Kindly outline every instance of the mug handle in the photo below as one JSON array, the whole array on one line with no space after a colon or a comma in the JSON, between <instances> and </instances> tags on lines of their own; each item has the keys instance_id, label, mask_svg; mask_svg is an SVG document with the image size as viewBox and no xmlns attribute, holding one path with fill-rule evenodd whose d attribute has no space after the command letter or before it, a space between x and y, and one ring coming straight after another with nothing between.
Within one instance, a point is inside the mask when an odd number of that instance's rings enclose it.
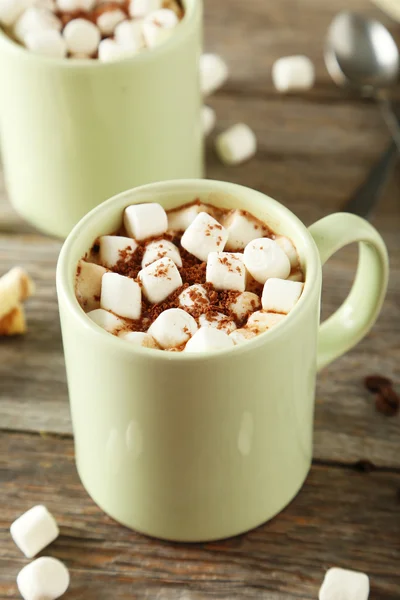
<instances>
[{"instance_id":1,"label":"mug handle","mask_svg":"<svg viewBox=\"0 0 400 600\"><path fill-rule=\"evenodd\" d=\"M356 276L351 290L347 298L337 311L320 325L318 344L317 369L321 369L356 345L367 333L374 323L381 309L387 289L389 266L388 253L383 239L374 227L363 219L353 214L345 213L337 213L328 216L318 221L309 227L309 231L314 239L319 253L322 265L337 251L348 244L355 242L359 242L359 255Z\"/></svg>"}]
</instances>

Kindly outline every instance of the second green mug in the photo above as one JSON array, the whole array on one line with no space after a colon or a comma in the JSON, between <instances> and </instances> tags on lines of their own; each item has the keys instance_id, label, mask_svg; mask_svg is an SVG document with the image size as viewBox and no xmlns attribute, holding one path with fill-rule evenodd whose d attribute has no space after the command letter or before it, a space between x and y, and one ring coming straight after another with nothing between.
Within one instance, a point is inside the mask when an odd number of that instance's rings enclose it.
<instances>
[{"instance_id":1,"label":"second green mug","mask_svg":"<svg viewBox=\"0 0 400 600\"><path fill-rule=\"evenodd\" d=\"M0 141L7 188L12 203L19 214L43 232L65 238L74 225L91 209L112 195L134 186L166 179L201 177L203 173L203 148L200 112L201 104L198 64L201 48L202 22L202 0L185 0L185 16L170 39L159 46L118 62L102 63L96 60L55 59L36 55L22 48L0 31L0 79L3 83L0 96Z\"/></svg>"}]
</instances>

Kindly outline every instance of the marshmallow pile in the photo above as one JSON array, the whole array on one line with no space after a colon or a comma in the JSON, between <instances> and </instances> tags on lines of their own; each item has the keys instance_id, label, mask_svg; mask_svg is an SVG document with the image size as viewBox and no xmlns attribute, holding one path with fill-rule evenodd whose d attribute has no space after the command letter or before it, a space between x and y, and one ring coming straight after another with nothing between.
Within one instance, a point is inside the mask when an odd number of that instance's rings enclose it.
<instances>
[{"instance_id":1,"label":"marshmallow pile","mask_svg":"<svg viewBox=\"0 0 400 600\"><path fill-rule=\"evenodd\" d=\"M20 335L25 333L27 329L26 324L25 311L22 303L28 298L33 295L35 291L35 287L34 283L26 271L19 267L15 267L0 278L0 336L7 336Z\"/></svg>"},{"instance_id":2,"label":"marshmallow pile","mask_svg":"<svg viewBox=\"0 0 400 600\"><path fill-rule=\"evenodd\" d=\"M147 48L153 48L169 38L184 15L179 0L92 0L0 0L0 24L5 27L10 36L29 50L33 52L55 58L97 58L101 61L109 62L136 54Z\"/></svg>"},{"instance_id":3,"label":"marshmallow pile","mask_svg":"<svg viewBox=\"0 0 400 600\"><path fill-rule=\"evenodd\" d=\"M134 345L171 351L199 352L229 348L250 340L282 322L294 307L302 294L303 278L296 249L289 238L271 233L266 224L241 210L222 210L197 201L167 213L160 204L151 203L128 206L125 210L120 235L105 235L97 239L89 257L79 261L76 276L76 297L90 319L103 329Z\"/></svg>"},{"instance_id":4,"label":"marshmallow pile","mask_svg":"<svg viewBox=\"0 0 400 600\"><path fill-rule=\"evenodd\" d=\"M23 567L17 577L17 585L20 593L24 600L55 600L63 595L67 591L70 581L69 572L63 563L55 558L47 557L40 557ZM15 543L27 558L33 558L59 536L59 529L54 518L44 505L36 505L14 521L9 530Z\"/></svg>"}]
</instances>

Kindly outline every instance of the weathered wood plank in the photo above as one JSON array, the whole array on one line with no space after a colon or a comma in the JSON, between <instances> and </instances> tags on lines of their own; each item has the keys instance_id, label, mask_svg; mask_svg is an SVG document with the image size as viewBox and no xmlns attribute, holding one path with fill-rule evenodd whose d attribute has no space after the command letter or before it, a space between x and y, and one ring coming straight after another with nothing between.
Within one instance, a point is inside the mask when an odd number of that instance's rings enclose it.
<instances>
[{"instance_id":1,"label":"weathered wood plank","mask_svg":"<svg viewBox=\"0 0 400 600\"><path fill-rule=\"evenodd\" d=\"M27 562L12 542L8 530L10 522L23 511L35 503L44 502L55 515L61 527L61 537L45 552L66 562L71 571L72 585L66 599L104 600L130 598L181 600L259 598L265 600L282 600L292 598L315 600L325 570L334 565L363 570L371 576L371 598L382 600L397 600L400 593L400 575L397 567L400 559L400 503L397 495L400 484L400 473L365 473L339 468L314 467L301 493L280 516L249 534L223 542L197 545L169 544L146 538L118 525L100 511L89 498L79 483L74 464L72 441L67 439L44 438L34 435L5 433L0 438L0 483L3 509L0 516L0 598L18 599L14 582L17 571Z\"/></svg>"}]
</instances>

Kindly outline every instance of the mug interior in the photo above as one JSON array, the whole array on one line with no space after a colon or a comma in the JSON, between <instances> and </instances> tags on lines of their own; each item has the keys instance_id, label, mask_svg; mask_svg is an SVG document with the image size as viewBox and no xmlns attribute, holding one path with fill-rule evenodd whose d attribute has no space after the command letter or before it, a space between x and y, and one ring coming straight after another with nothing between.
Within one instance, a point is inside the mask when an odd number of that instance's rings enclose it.
<instances>
[{"instance_id":1,"label":"mug interior","mask_svg":"<svg viewBox=\"0 0 400 600\"><path fill-rule=\"evenodd\" d=\"M210 180L197 180L193 179L153 183L126 191L111 198L89 212L75 227L69 235L62 248L57 267L57 281L58 295L62 294L69 308L85 327L90 327L121 345L121 340L100 329L85 315L76 298L74 288L77 263L91 248L97 236L112 234L121 226L124 208L132 204L155 202L161 204L167 211L192 202L197 199L204 203L227 209L235 208L245 210L266 223L273 232L287 236L294 242L299 256L301 266L305 274L305 283L303 292L297 304L283 321L267 332L231 349L218 353L220 354L254 346L267 335L270 339L298 315L314 287L320 285L321 273L319 257L313 238L300 220L284 206L266 195L240 185ZM183 358L183 354L188 359L197 353L161 353L155 350L123 344L131 350L155 354L166 354L173 359Z\"/></svg>"}]
</instances>

